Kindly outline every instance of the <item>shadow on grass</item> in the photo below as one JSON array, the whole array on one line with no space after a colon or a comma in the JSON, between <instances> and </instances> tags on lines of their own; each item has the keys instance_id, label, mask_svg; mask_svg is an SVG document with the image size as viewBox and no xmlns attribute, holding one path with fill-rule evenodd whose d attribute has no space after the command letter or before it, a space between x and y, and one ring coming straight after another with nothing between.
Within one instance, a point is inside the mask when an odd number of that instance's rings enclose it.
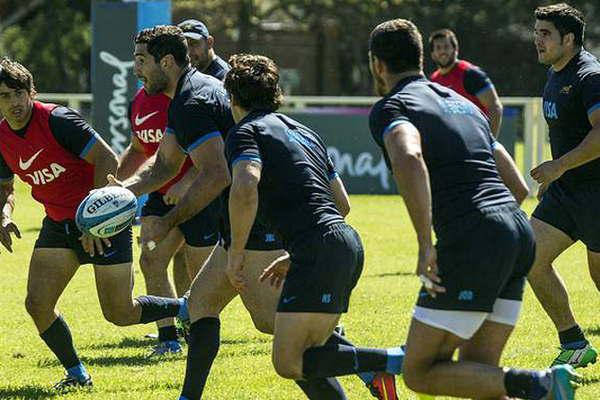
<instances>
[{"instance_id":1,"label":"shadow on grass","mask_svg":"<svg viewBox=\"0 0 600 400\"><path fill-rule=\"evenodd\" d=\"M594 336L600 336L600 326L596 326L590 328L584 329L584 333L587 335Z\"/></svg>"},{"instance_id":2,"label":"shadow on grass","mask_svg":"<svg viewBox=\"0 0 600 400\"><path fill-rule=\"evenodd\" d=\"M102 343L97 343L86 346L81 347L82 350L88 349L95 350L117 349L124 348L149 348L156 343L156 339L149 338L133 337L124 337L120 342Z\"/></svg>"},{"instance_id":3,"label":"shadow on grass","mask_svg":"<svg viewBox=\"0 0 600 400\"><path fill-rule=\"evenodd\" d=\"M600 383L600 377L592 377L590 378L584 377L581 382L582 385L586 386L590 386L595 385Z\"/></svg>"},{"instance_id":4,"label":"shadow on grass","mask_svg":"<svg viewBox=\"0 0 600 400\"><path fill-rule=\"evenodd\" d=\"M39 227L30 227L32 228L28 228L22 231L25 232L30 233L33 232L37 232L41 231L41 228Z\"/></svg>"},{"instance_id":5,"label":"shadow on grass","mask_svg":"<svg viewBox=\"0 0 600 400\"><path fill-rule=\"evenodd\" d=\"M56 393L52 391L49 387L30 385L23 386L12 386L4 387L0 386L0 399L9 399L13 398L18 399L29 399L33 400L50 398L56 396Z\"/></svg>"},{"instance_id":6,"label":"shadow on grass","mask_svg":"<svg viewBox=\"0 0 600 400\"><path fill-rule=\"evenodd\" d=\"M155 357L149 358L146 354L142 355L124 356L111 356L89 357L80 357L83 364L87 366L99 366L103 367L120 366L133 366L137 367L142 366L149 366L182 360L186 359L184 355L179 356L179 355L163 357ZM38 367L42 368L61 367L60 363L54 359L46 359L39 362Z\"/></svg>"},{"instance_id":7,"label":"shadow on grass","mask_svg":"<svg viewBox=\"0 0 600 400\"><path fill-rule=\"evenodd\" d=\"M225 339L221 340L221 344L224 345L240 345L254 343L268 343L272 342L272 337L263 337L259 338L255 338L235 339Z\"/></svg>"},{"instance_id":8,"label":"shadow on grass","mask_svg":"<svg viewBox=\"0 0 600 400\"><path fill-rule=\"evenodd\" d=\"M406 272L398 271L396 272L390 272L377 274L373 274L365 275L366 278L380 278L384 277L401 276L415 276L415 274L410 272Z\"/></svg>"}]
</instances>

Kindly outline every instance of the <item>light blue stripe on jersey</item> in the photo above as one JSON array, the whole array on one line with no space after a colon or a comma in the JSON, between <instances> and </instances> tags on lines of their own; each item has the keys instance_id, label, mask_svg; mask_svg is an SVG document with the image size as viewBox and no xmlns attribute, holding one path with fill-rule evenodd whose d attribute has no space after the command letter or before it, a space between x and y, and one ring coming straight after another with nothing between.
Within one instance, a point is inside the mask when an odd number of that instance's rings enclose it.
<instances>
[{"instance_id":1,"label":"light blue stripe on jersey","mask_svg":"<svg viewBox=\"0 0 600 400\"><path fill-rule=\"evenodd\" d=\"M93 146L98 140L99 139L98 134L95 133L90 139L84 148L81 152L79 156L79 157L83 159L89 152Z\"/></svg>"},{"instance_id":2,"label":"light blue stripe on jersey","mask_svg":"<svg viewBox=\"0 0 600 400\"><path fill-rule=\"evenodd\" d=\"M173 128L169 127L167 127L165 133L168 134L175 134L175 132Z\"/></svg>"},{"instance_id":3,"label":"light blue stripe on jersey","mask_svg":"<svg viewBox=\"0 0 600 400\"><path fill-rule=\"evenodd\" d=\"M589 108L587 111L588 116L589 115L596 111L596 110L600 109L600 102L597 103Z\"/></svg>"},{"instance_id":4,"label":"light blue stripe on jersey","mask_svg":"<svg viewBox=\"0 0 600 400\"><path fill-rule=\"evenodd\" d=\"M336 179L339 175L335 170L333 173L330 173L329 172L328 177L330 181Z\"/></svg>"},{"instance_id":5,"label":"light blue stripe on jersey","mask_svg":"<svg viewBox=\"0 0 600 400\"><path fill-rule=\"evenodd\" d=\"M255 155L240 155L235 159L233 160L232 165L233 166L237 163L241 161L254 161L260 163L262 163L262 161L260 157Z\"/></svg>"},{"instance_id":6,"label":"light blue stripe on jersey","mask_svg":"<svg viewBox=\"0 0 600 400\"><path fill-rule=\"evenodd\" d=\"M400 125L403 124L410 124L412 125L410 121L408 119L402 118L404 119L399 119L392 122L385 128L382 134L382 139L384 139L386 135L392 131L395 127Z\"/></svg>"},{"instance_id":7,"label":"light blue stripe on jersey","mask_svg":"<svg viewBox=\"0 0 600 400\"><path fill-rule=\"evenodd\" d=\"M492 83L491 82L479 90L475 93L475 96L478 96L483 93L493 88L494 87Z\"/></svg>"},{"instance_id":8,"label":"light blue stripe on jersey","mask_svg":"<svg viewBox=\"0 0 600 400\"><path fill-rule=\"evenodd\" d=\"M205 142L213 138L217 137L221 135L220 131L215 131L204 135L198 139L187 148L187 152L189 153L201 145Z\"/></svg>"}]
</instances>

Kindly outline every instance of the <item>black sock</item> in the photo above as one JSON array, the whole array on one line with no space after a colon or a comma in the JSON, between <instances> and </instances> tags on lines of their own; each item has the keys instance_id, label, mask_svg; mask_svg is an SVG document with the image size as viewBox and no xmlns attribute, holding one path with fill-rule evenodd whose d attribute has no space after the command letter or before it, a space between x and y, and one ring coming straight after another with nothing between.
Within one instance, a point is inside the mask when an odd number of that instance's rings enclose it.
<instances>
[{"instance_id":1,"label":"black sock","mask_svg":"<svg viewBox=\"0 0 600 400\"><path fill-rule=\"evenodd\" d=\"M572 343L581 342L587 345L587 341L585 338L584 334L579 325L575 325L575 326L566 330L559 332L559 338L561 345L571 344Z\"/></svg>"},{"instance_id":2,"label":"black sock","mask_svg":"<svg viewBox=\"0 0 600 400\"><path fill-rule=\"evenodd\" d=\"M506 392L508 397L513 398L518 398L534 400L539 400L547 394L551 384L551 379L545 371L520 370L511 368L505 373L504 382Z\"/></svg>"},{"instance_id":3,"label":"black sock","mask_svg":"<svg viewBox=\"0 0 600 400\"><path fill-rule=\"evenodd\" d=\"M141 307L141 316L140 323L148 323L170 317L176 317L179 311L180 303L178 299L153 296L139 296L135 300Z\"/></svg>"},{"instance_id":4,"label":"black sock","mask_svg":"<svg viewBox=\"0 0 600 400\"><path fill-rule=\"evenodd\" d=\"M385 371L387 364L387 351L383 349L357 348L352 346L342 345L327 345L329 346L313 347L308 349L304 352L303 359L303 374L307 379L340 376L358 373L359 372L372 372Z\"/></svg>"},{"instance_id":5,"label":"black sock","mask_svg":"<svg viewBox=\"0 0 600 400\"><path fill-rule=\"evenodd\" d=\"M325 346L330 345L337 345L339 344L349 346L354 346L347 338L338 333L334 331L330 337L325 344ZM371 371L365 372L357 373L357 376L366 384L370 384L373 380L375 373Z\"/></svg>"},{"instance_id":6,"label":"black sock","mask_svg":"<svg viewBox=\"0 0 600 400\"><path fill-rule=\"evenodd\" d=\"M174 341L178 340L178 335L176 327L173 325L169 326L161 327L158 330L158 338L159 342L172 341Z\"/></svg>"},{"instance_id":7,"label":"black sock","mask_svg":"<svg viewBox=\"0 0 600 400\"><path fill-rule=\"evenodd\" d=\"M315 378L315 379L296 381L297 384L310 400L348 400L339 382L334 378Z\"/></svg>"},{"instance_id":8,"label":"black sock","mask_svg":"<svg viewBox=\"0 0 600 400\"><path fill-rule=\"evenodd\" d=\"M338 344L349 346L354 346L352 343L343 336L338 333L334 331L325 344L325 346L332 345L340 345Z\"/></svg>"},{"instance_id":9,"label":"black sock","mask_svg":"<svg viewBox=\"0 0 600 400\"><path fill-rule=\"evenodd\" d=\"M203 318L191 324L188 342L188 351L185 377L181 396L189 400L198 400L201 398L213 361L216 357L219 349L220 341L220 321L216 318Z\"/></svg>"},{"instance_id":10,"label":"black sock","mask_svg":"<svg viewBox=\"0 0 600 400\"><path fill-rule=\"evenodd\" d=\"M56 356L64 368L67 370L80 364L81 362L77 355L76 351L74 347L71 333L68 326L62 317L63 316L58 316L54 322L50 326L47 330L40 334L40 336L50 349Z\"/></svg>"}]
</instances>

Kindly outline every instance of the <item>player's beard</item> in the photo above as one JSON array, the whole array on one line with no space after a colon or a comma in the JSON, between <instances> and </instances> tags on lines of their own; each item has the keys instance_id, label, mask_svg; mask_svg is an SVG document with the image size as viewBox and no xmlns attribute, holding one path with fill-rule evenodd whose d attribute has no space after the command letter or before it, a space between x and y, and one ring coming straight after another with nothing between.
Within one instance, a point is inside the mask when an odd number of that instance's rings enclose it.
<instances>
[{"instance_id":1,"label":"player's beard","mask_svg":"<svg viewBox=\"0 0 600 400\"><path fill-rule=\"evenodd\" d=\"M447 59L449 60L445 63L437 62L436 63L438 67L439 68L447 68L451 66L456 62L457 58L456 56L451 56Z\"/></svg>"},{"instance_id":2,"label":"player's beard","mask_svg":"<svg viewBox=\"0 0 600 400\"><path fill-rule=\"evenodd\" d=\"M161 71L157 71L157 72L153 74L152 79L146 81L144 87L146 91L149 95L155 95L162 92L167 88L168 84L168 76Z\"/></svg>"},{"instance_id":3,"label":"player's beard","mask_svg":"<svg viewBox=\"0 0 600 400\"><path fill-rule=\"evenodd\" d=\"M206 48L202 55L202 57L198 57L192 56L191 58L192 66L197 69L197 70L202 72L203 71L208 67L209 61L208 49Z\"/></svg>"}]
</instances>

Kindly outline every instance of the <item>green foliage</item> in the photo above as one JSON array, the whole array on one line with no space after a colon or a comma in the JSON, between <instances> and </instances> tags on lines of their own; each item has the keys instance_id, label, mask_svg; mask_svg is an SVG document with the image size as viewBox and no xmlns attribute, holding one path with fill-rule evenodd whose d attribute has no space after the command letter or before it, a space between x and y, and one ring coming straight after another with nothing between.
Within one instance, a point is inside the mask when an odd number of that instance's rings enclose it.
<instances>
[{"instance_id":1,"label":"green foliage","mask_svg":"<svg viewBox=\"0 0 600 400\"><path fill-rule=\"evenodd\" d=\"M88 9L73 5L79 3L66 0L53 0L45 2L43 6L21 23L10 26L3 31L1 37L2 47L5 54L17 60L30 69L34 77L38 91L43 92L80 92L89 91L89 81L91 34Z\"/></svg>"},{"instance_id":2,"label":"green foliage","mask_svg":"<svg viewBox=\"0 0 600 400\"><path fill-rule=\"evenodd\" d=\"M414 272L417 251L415 238L401 199L397 196L351 196L353 208L349 220L361 234L366 249L366 264L361 278L353 294L350 310L343 318L349 338L357 344L367 346L396 346L404 342L419 284ZM60 301L59 308L70 325L78 351L95 380L95 389L78 392L59 397L66 400L113 400L176 399L180 391L185 365L184 357L172 357L161 361L144 357L153 341L143 338L144 334L155 331L154 325L123 328L115 327L104 320L97 300L92 268L84 265L76 275ZM42 400L53 396L47 388L63 374L58 363L39 337L24 307L28 261L39 230L43 209L29 197L29 189L19 183L17 187L17 205L15 216L24 238L15 242L13 255L3 250L1 256L3 278L0 282L0 302L4 311L0 317L0 398L4 400ZM271 337L256 331L241 302L237 299L222 314L222 345L211 375L205 395L205 399L268 400L298 400L304 398L293 383L277 377L270 361ZM558 338L550 321L528 288L522 317L505 351L502 364L527 368L546 368L556 354ZM587 272L584 247L576 245L559 258L556 265L565 279L578 320L593 343L600 344L599 301L598 293ZM577 400L596 400L600 391L600 364L581 370L587 382L578 392ZM350 399L371 399L366 390L355 376L341 379ZM142 294L145 289L137 261L135 267L135 294ZM399 381L400 399L414 399ZM536 202L530 199L525 206L530 212ZM136 260L140 254L135 247Z\"/></svg>"}]
</instances>

